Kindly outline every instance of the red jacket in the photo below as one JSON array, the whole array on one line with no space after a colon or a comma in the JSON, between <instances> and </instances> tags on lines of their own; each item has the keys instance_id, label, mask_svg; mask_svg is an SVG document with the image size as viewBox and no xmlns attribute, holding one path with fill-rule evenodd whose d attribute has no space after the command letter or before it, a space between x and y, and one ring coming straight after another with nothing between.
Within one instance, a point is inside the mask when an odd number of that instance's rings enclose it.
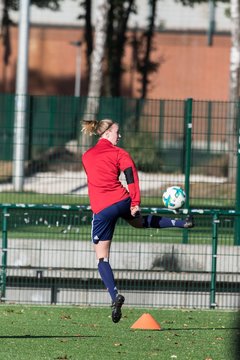
<instances>
[{"instance_id":1,"label":"red jacket","mask_svg":"<svg viewBox=\"0 0 240 360\"><path fill-rule=\"evenodd\" d=\"M128 152L114 145L106 139L100 139L97 144L85 152L82 157L82 161L88 180L88 189L91 207L93 212L97 213L109 206L130 196L131 200L131 206L140 205L140 193L138 176L135 164ZM131 175L129 178L125 173L128 185L128 190L123 186L119 179L120 173L126 171L129 175L129 169Z\"/></svg>"}]
</instances>

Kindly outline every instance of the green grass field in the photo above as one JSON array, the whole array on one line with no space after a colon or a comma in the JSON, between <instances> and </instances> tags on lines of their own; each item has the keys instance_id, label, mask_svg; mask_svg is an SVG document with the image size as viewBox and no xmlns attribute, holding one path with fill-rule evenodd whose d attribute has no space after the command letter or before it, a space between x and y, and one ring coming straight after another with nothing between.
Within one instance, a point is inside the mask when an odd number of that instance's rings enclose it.
<instances>
[{"instance_id":1,"label":"green grass field","mask_svg":"<svg viewBox=\"0 0 240 360\"><path fill-rule=\"evenodd\" d=\"M0 199L1 203L15 203L38 204L55 204L78 205L89 205L89 200L88 196L78 195L72 194L68 195L58 194L41 194L30 192L17 193L13 192L1 192ZM227 199L221 199L215 196L212 198L206 198L202 197L198 199L191 199L191 208L210 208L214 207L233 208L235 207L234 201L228 200L232 198L228 195ZM141 203L141 207L163 207L161 196L158 195L154 196L145 195L147 196L142 196Z\"/></svg>"},{"instance_id":2,"label":"green grass field","mask_svg":"<svg viewBox=\"0 0 240 360\"><path fill-rule=\"evenodd\" d=\"M135 360L154 359L169 360L173 359L180 360L236 360L240 358L240 348L239 341L240 335L239 312L212 310L194 310L140 309L124 308L122 320L117 324L112 323L110 316L110 308L76 307L11 306L1 305L0 310L1 325L0 330L0 360L49 360L108 359L127 359ZM142 314L148 312L161 324L162 331L140 330L132 330L131 326Z\"/></svg>"},{"instance_id":3,"label":"green grass field","mask_svg":"<svg viewBox=\"0 0 240 360\"><path fill-rule=\"evenodd\" d=\"M79 216L76 211L76 213L79 218L77 222L74 213L64 219L61 212L57 213L40 211L34 215L32 210L28 215L24 215L23 211L15 210L17 212L11 211L12 216L8 221L8 237L14 239L14 238L35 239L53 239L66 241L69 240L89 240L91 232L91 218L87 212L88 218L87 223L81 223L81 219L85 214ZM114 235L114 242L144 242L149 241L152 243L183 243L184 230L180 229L137 229L132 227L127 224L123 220L119 220L116 227ZM212 244L212 225L208 219L195 216L195 228L188 231L188 244ZM234 237L233 224L228 225L226 221L222 221L219 226L218 241L218 245L233 245L234 241ZM39 220L41 217L41 223Z\"/></svg>"}]
</instances>

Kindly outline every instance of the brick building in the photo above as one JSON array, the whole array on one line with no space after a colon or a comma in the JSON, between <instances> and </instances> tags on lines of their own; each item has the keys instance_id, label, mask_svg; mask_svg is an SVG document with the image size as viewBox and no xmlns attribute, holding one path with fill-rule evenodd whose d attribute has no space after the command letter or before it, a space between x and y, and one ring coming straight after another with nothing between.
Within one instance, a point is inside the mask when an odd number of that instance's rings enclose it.
<instances>
[{"instance_id":1,"label":"brick building","mask_svg":"<svg viewBox=\"0 0 240 360\"><path fill-rule=\"evenodd\" d=\"M213 37L211 46L208 45L206 29L203 29L200 11L194 26L189 16L195 13L192 9L186 8L185 21L182 25L179 21L180 9L176 18L176 25L179 29L174 29L173 22L169 21L165 27L164 31L156 31L154 39L155 50L152 54L152 60L159 62L158 71L152 75L147 96L150 99L182 99L190 97L201 100L228 100L230 47L231 43L230 34L227 30L228 24L222 25ZM52 22L51 26L46 22L43 14L40 18L36 16L30 27L29 60L29 93L47 95L74 95L76 49L70 42L82 39L82 31L75 21L71 27L67 21L62 25ZM15 88L17 53L18 28L14 26L10 28L11 48L11 54L8 65L3 63L3 46L1 41L0 48L0 62L1 66L0 79L0 93L13 93ZM139 97L139 79L134 67L133 49L127 44L125 54L124 63L126 71L123 78L121 96ZM81 95L86 95L86 69L85 48L84 43L81 50ZM166 17L171 14L169 5L166 9ZM159 27L163 20L159 19ZM203 18L206 13L202 13ZM204 25L206 28L207 20Z\"/></svg>"}]
</instances>

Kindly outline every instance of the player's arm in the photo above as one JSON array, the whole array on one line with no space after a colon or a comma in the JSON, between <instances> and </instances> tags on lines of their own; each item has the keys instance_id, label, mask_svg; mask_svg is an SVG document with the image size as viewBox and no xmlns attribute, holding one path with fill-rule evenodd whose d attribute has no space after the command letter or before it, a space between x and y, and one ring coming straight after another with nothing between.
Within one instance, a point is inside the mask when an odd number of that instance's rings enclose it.
<instances>
[{"instance_id":1,"label":"player's arm","mask_svg":"<svg viewBox=\"0 0 240 360\"><path fill-rule=\"evenodd\" d=\"M134 197L134 196L136 192L136 183L134 175L134 170L136 171L135 165L127 168L124 171L125 176L129 191L132 200L131 205L131 215L135 217L137 217L140 213L140 193L139 196L139 203L138 200L136 205L135 203L137 201L136 196ZM138 177L137 175L137 185L139 189L139 184Z\"/></svg>"},{"instance_id":2,"label":"player's arm","mask_svg":"<svg viewBox=\"0 0 240 360\"><path fill-rule=\"evenodd\" d=\"M131 198L131 208L134 208L133 211L139 211L140 201L140 192L138 175L136 167L133 160L127 152L123 151L120 156L119 159L120 169L124 172L128 188L129 193ZM135 207L138 206L138 209Z\"/></svg>"}]
</instances>

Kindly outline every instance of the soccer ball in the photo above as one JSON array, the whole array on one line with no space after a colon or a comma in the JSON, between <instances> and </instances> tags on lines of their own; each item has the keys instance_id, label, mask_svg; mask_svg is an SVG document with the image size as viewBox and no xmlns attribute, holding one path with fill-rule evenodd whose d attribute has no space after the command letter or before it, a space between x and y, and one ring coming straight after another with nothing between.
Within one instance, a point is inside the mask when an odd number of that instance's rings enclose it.
<instances>
[{"instance_id":1,"label":"soccer ball","mask_svg":"<svg viewBox=\"0 0 240 360\"><path fill-rule=\"evenodd\" d=\"M179 209L184 206L186 200L186 196L185 192L181 187L177 186L172 186L168 188L167 189L163 194L162 198L164 206L170 209L174 210Z\"/></svg>"}]
</instances>

